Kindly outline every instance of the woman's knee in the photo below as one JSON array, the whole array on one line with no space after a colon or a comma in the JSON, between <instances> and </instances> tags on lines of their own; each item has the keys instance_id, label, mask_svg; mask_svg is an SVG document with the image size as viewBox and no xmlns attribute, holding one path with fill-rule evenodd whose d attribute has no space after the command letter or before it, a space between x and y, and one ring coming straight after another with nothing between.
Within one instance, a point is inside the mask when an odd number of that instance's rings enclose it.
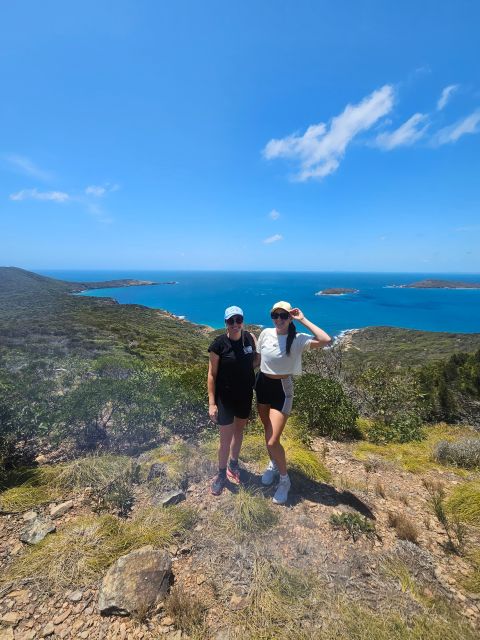
<instances>
[{"instance_id":1,"label":"woman's knee","mask_svg":"<svg viewBox=\"0 0 480 640\"><path fill-rule=\"evenodd\" d=\"M272 435L266 439L267 448L274 448L279 446L280 444L280 436L278 435Z\"/></svg>"}]
</instances>

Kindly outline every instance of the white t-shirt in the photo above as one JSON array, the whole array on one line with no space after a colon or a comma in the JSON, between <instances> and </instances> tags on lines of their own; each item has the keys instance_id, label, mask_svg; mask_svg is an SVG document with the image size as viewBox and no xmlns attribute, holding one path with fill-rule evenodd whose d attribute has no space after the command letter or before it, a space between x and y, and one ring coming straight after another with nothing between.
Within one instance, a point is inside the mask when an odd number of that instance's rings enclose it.
<instances>
[{"instance_id":1,"label":"white t-shirt","mask_svg":"<svg viewBox=\"0 0 480 640\"><path fill-rule=\"evenodd\" d=\"M302 353L306 350L310 349L310 345L313 339L311 335L304 333L297 333L291 347L290 354L286 355L286 347L287 335L278 335L275 328L267 328L262 331L258 340L257 350L261 355L261 364L260 368L263 373L275 375L301 375L302 371Z\"/></svg>"}]
</instances>

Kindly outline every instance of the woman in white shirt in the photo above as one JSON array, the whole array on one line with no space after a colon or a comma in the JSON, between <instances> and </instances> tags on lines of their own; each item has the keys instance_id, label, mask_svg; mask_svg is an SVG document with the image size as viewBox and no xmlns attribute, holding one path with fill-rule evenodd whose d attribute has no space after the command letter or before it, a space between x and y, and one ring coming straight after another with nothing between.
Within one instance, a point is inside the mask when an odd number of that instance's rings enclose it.
<instances>
[{"instance_id":1,"label":"woman in white shirt","mask_svg":"<svg viewBox=\"0 0 480 640\"><path fill-rule=\"evenodd\" d=\"M305 350L324 347L332 340L327 333L305 318L300 309L291 307L290 302L280 301L273 305L270 313L275 327L264 329L259 336L257 349L261 356L261 364L255 387L257 396L258 411L265 429L265 436L270 462L262 476L262 483L270 486L279 474L279 483L272 502L283 505L287 500L291 484L287 471L285 453L280 438L291 411L293 399L293 382L292 375L300 375L302 371L302 355ZM312 332L313 336L305 333L297 333L293 320L297 320L308 330Z\"/></svg>"}]
</instances>

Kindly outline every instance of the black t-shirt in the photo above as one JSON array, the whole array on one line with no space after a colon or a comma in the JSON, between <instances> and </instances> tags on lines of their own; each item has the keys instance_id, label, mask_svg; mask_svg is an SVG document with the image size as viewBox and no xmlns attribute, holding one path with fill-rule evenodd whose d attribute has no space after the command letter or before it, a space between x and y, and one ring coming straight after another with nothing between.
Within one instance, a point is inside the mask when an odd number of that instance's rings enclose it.
<instances>
[{"instance_id":1,"label":"black t-shirt","mask_svg":"<svg viewBox=\"0 0 480 640\"><path fill-rule=\"evenodd\" d=\"M255 380L253 365L253 361L256 351L255 343L251 334L245 331L239 340L233 341L225 334L217 337L207 350L216 354L220 357L218 371L216 379L216 394L220 393L235 398L247 396L252 392Z\"/></svg>"}]
</instances>

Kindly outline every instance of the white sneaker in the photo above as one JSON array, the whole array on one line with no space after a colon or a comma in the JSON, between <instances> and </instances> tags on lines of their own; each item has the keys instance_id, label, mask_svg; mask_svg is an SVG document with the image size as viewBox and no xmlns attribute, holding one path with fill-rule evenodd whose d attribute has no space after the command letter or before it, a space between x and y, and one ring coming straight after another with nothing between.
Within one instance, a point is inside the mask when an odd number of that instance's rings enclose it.
<instances>
[{"instance_id":1,"label":"white sneaker","mask_svg":"<svg viewBox=\"0 0 480 640\"><path fill-rule=\"evenodd\" d=\"M278 504L285 504L288 498L288 494L291 487L291 483L290 479L288 475L281 477L276 491L273 497L273 503Z\"/></svg>"},{"instance_id":2,"label":"white sneaker","mask_svg":"<svg viewBox=\"0 0 480 640\"><path fill-rule=\"evenodd\" d=\"M279 473L276 463L271 459L263 474L261 480L263 485L267 486L271 485L276 477Z\"/></svg>"}]
</instances>

